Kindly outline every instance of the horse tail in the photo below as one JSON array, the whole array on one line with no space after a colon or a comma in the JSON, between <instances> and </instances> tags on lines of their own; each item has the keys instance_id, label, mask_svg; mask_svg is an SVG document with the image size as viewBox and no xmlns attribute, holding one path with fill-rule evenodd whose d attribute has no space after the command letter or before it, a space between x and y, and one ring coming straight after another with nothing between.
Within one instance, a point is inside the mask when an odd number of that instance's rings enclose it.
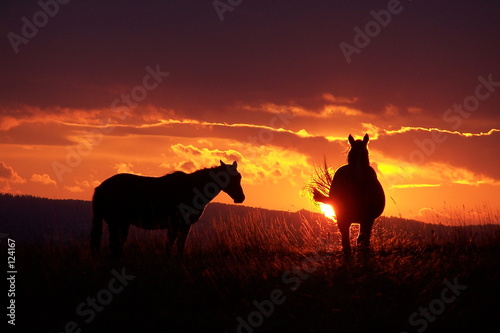
<instances>
[{"instance_id":1,"label":"horse tail","mask_svg":"<svg viewBox=\"0 0 500 333\"><path fill-rule=\"evenodd\" d=\"M92 204L92 209L93 217L91 235L90 246L92 254L95 255L99 251L100 247L101 240L102 234L103 219L102 210L100 206L100 201L98 195L98 189L97 187L93 197Z\"/></svg>"},{"instance_id":2,"label":"horse tail","mask_svg":"<svg viewBox=\"0 0 500 333\"><path fill-rule=\"evenodd\" d=\"M332 199L328 196L326 196L319 192L318 190L314 189L313 193L313 197L314 201L319 202L326 204L332 204Z\"/></svg>"}]
</instances>

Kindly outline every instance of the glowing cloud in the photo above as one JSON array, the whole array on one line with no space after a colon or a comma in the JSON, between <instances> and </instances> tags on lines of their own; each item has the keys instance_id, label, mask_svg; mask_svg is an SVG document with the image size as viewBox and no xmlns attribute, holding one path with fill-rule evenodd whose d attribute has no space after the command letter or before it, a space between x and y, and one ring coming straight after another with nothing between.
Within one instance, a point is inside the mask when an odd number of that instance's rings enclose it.
<instances>
[{"instance_id":1,"label":"glowing cloud","mask_svg":"<svg viewBox=\"0 0 500 333\"><path fill-rule=\"evenodd\" d=\"M476 186L482 184L496 184L495 180L489 177L475 173L467 169L457 167L444 163L431 162L424 165L416 165L401 163L401 161L378 157L377 168L381 173L386 184L392 188L409 188L438 187L447 184L457 184L472 185Z\"/></svg>"},{"instance_id":2,"label":"glowing cloud","mask_svg":"<svg viewBox=\"0 0 500 333\"><path fill-rule=\"evenodd\" d=\"M24 183L25 181L23 178L19 176L15 170L11 167L7 166L4 162L0 162L0 180L15 183Z\"/></svg>"},{"instance_id":3,"label":"glowing cloud","mask_svg":"<svg viewBox=\"0 0 500 333\"><path fill-rule=\"evenodd\" d=\"M115 164L116 173L127 173L132 174L141 175L140 173L136 173L131 170L131 169L133 166L132 164L128 163L119 163Z\"/></svg>"},{"instance_id":4,"label":"glowing cloud","mask_svg":"<svg viewBox=\"0 0 500 333\"><path fill-rule=\"evenodd\" d=\"M55 185L57 184L55 180L51 179L51 177L47 174L33 174L30 180L33 182L40 183L46 185Z\"/></svg>"},{"instance_id":5,"label":"glowing cloud","mask_svg":"<svg viewBox=\"0 0 500 333\"><path fill-rule=\"evenodd\" d=\"M65 189L70 192L75 193L81 193L93 188L97 187L100 183L99 181L91 181L86 180L82 181L75 181L76 185L70 186L64 186Z\"/></svg>"},{"instance_id":6,"label":"glowing cloud","mask_svg":"<svg viewBox=\"0 0 500 333\"><path fill-rule=\"evenodd\" d=\"M229 149L225 150L213 149L191 145L176 144L171 146L171 151L183 161L179 163L165 163L161 166L172 170L181 170L189 172L199 168L218 164L220 159L226 162L238 161L240 164L238 168L244 177L246 183L252 184L265 183L275 183L284 178L297 185L301 182L297 179L306 179L309 166L308 158L304 155L293 151L272 146L258 146L247 144L233 143L233 145L238 145L237 149Z\"/></svg>"},{"instance_id":7,"label":"glowing cloud","mask_svg":"<svg viewBox=\"0 0 500 333\"><path fill-rule=\"evenodd\" d=\"M465 137L474 137L489 136L496 132L500 132L500 129L491 129L486 132L475 133L455 131L446 130L437 128L415 127L408 126L404 126L397 130L384 130L383 132L388 135L392 135L410 132L413 131L437 132L449 134L458 135Z\"/></svg>"}]
</instances>

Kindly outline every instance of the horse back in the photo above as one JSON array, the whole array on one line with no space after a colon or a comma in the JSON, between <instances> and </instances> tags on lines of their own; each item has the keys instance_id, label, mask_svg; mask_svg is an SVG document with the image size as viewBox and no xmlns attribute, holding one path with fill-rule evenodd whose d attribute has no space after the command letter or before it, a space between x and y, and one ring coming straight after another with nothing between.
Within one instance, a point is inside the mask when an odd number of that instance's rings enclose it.
<instances>
[{"instance_id":1,"label":"horse back","mask_svg":"<svg viewBox=\"0 0 500 333\"><path fill-rule=\"evenodd\" d=\"M361 218L374 219L381 215L385 207L385 195L382 187L373 168L369 166L360 170L350 165L344 165L335 172L330 189L329 195L332 199L335 210L338 215L355 216Z\"/></svg>"},{"instance_id":2,"label":"horse back","mask_svg":"<svg viewBox=\"0 0 500 333\"><path fill-rule=\"evenodd\" d=\"M105 220L118 219L148 229L154 229L167 227L168 218L174 217L177 212L179 204L184 200L186 195L182 185L183 173L177 173L172 177L166 177L172 175L161 177L148 177L129 174L117 174L107 179L95 189L93 200L94 209L98 211Z\"/></svg>"}]
</instances>

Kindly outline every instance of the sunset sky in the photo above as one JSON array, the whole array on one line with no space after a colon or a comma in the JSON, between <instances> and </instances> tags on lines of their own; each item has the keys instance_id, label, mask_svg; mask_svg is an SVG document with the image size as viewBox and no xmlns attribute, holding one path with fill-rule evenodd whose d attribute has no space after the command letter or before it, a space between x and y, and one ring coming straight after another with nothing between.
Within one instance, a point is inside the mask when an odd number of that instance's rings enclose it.
<instances>
[{"instance_id":1,"label":"sunset sky","mask_svg":"<svg viewBox=\"0 0 500 333\"><path fill-rule=\"evenodd\" d=\"M500 2L495 0L445 1L416 0L394 1L263 1L259 0L147 1L98 1L60 0L24 1L4 0L0 5L0 192L90 200L95 186L112 175L121 172L158 176L177 170L188 172L218 164L220 159L228 163L238 161L248 206L285 210L316 209L300 192L324 157L334 169L346 162L347 136L370 135L370 159L385 189L388 203L384 214L424 220L429 216L459 209L498 212L500 206ZM233 202L224 193L216 201Z\"/></svg>"}]
</instances>

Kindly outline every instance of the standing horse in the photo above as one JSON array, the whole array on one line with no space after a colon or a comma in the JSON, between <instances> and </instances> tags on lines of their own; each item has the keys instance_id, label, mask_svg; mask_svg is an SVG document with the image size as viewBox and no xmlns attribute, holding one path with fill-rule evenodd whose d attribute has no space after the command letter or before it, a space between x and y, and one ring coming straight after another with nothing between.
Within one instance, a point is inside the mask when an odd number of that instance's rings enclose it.
<instances>
[{"instance_id":1,"label":"standing horse","mask_svg":"<svg viewBox=\"0 0 500 333\"><path fill-rule=\"evenodd\" d=\"M122 253L123 245L127 238L130 224L148 230L167 229L167 255L171 254L176 242L177 254L182 255L188 233L192 224L198 221L201 216L206 205L223 190L237 203L242 203L245 198L241 185L241 175L237 170L237 162L229 166L220 160L220 166L199 170L189 174L179 171L160 177L147 177L129 174L117 174L107 179L95 189L93 200L93 224L91 234L91 249L94 254L99 250L102 231L102 221L105 220L108 225L110 237L110 247L112 256L117 257Z\"/></svg>"},{"instance_id":2,"label":"standing horse","mask_svg":"<svg viewBox=\"0 0 500 333\"><path fill-rule=\"evenodd\" d=\"M369 249L371 232L374 220L381 215L385 207L385 196L383 188L377 178L375 170L370 166L367 146L369 137L367 133L362 140L355 140L350 134L348 140L351 146L348 156L348 164L341 166L335 173L329 191L329 197L323 197L316 195L315 200L332 205L335 211L338 225L342 238L342 246L345 254L349 255L351 251L350 240L350 227L352 223L357 223L361 226L357 240L358 246L365 249Z\"/></svg>"}]
</instances>

